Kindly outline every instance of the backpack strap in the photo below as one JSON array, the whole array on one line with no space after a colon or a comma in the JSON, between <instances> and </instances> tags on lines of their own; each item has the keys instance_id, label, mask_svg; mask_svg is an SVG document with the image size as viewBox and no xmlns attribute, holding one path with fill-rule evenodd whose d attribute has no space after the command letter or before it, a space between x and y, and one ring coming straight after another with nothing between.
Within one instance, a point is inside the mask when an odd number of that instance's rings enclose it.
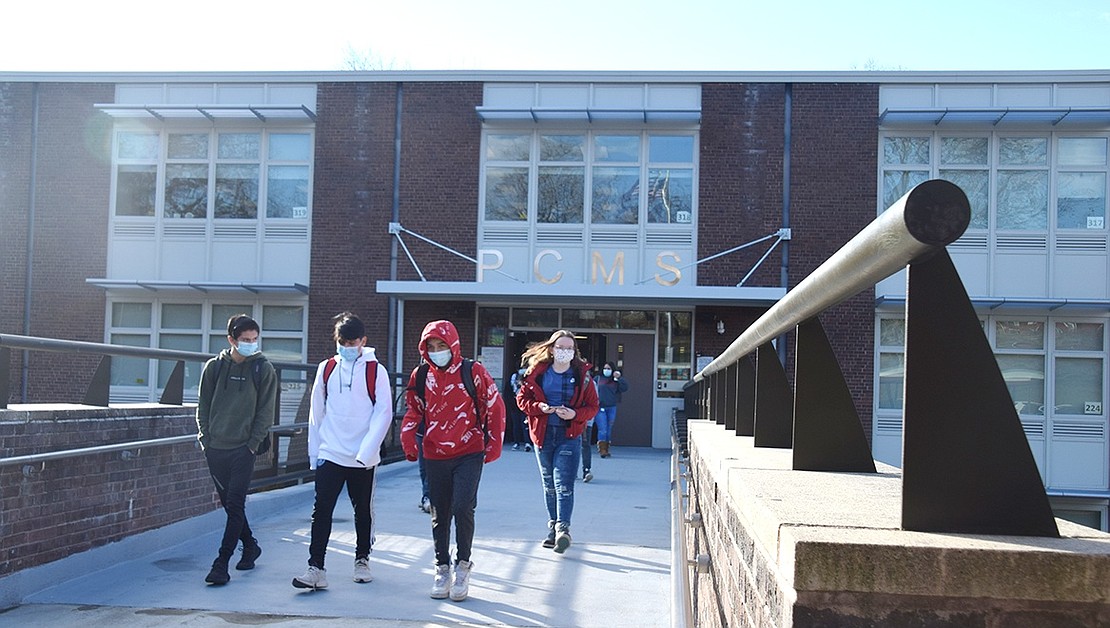
<instances>
[{"instance_id":1,"label":"backpack strap","mask_svg":"<svg viewBox=\"0 0 1110 628\"><path fill-rule=\"evenodd\" d=\"M376 404L376 376L378 364L377 360L369 360L366 364L366 368L365 372L367 392L372 404ZM323 373L324 391L325 403L328 395L327 383L335 368L339 365L337 359L333 356L326 361Z\"/></svg>"},{"instance_id":2,"label":"backpack strap","mask_svg":"<svg viewBox=\"0 0 1110 628\"><path fill-rule=\"evenodd\" d=\"M488 444L490 437L488 429L488 419L482 409L482 405L478 397L473 381L473 359L463 358L460 374L465 388L473 403L477 417L482 428L485 443ZM425 392L426 388L426 381L429 368L429 364L425 362L418 367L412 389L416 394L422 403L426 404ZM416 429L418 434L423 434L425 415Z\"/></svg>"}]
</instances>

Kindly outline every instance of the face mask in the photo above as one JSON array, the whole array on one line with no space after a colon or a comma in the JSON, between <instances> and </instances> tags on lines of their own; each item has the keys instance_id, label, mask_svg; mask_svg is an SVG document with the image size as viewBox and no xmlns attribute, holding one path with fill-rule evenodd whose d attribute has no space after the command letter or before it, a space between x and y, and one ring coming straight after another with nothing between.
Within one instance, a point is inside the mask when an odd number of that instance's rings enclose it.
<instances>
[{"instance_id":1,"label":"face mask","mask_svg":"<svg viewBox=\"0 0 1110 628\"><path fill-rule=\"evenodd\" d=\"M555 348L553 351L553 357L555 362L560 363L569 363L574 356L574 349L565 349Z\"/></svg>"},{"instance_id":2,"label":"face mask","mask_svg":"<svg viewBox=\"0 0 1110 628\"><path fill-rule=\"evenodd\" d=\"M611 377L613 371L610 369L603 369L602 373L604 377Z\"/></svg>"},{"instance_id":3,"label":"face mask","mask_svg":"<svg viewBox=\"0 0 1110 628\"><path fill-rule=\"evenodd\" d=\"M337 352L343 361L355 361L361 352L361 347L356 346L350 347L344 346L337 343Z\"/></svg>"},{"instance_id":4,"label":"face mask","mask_svg":"<svg viewBox=\"0 0 1110 628\"><path fill-rule=\"evenodd\" d=\"M451 349L441 351L428 353L429 359L435 364L440 367L443 367L450 363L452 355Z\"/></svg>"},{"instance_id":5,"label":"face mask","mask_svg":"<svg viewBox=\"0 0 1110 628\"><path fill-rule=\"evenodd\" d=\"M259 342L252 343L244 342L239 342L237 346L237 350L242 357L249 357L259 352Z\"/></svg>"}]
</instances>

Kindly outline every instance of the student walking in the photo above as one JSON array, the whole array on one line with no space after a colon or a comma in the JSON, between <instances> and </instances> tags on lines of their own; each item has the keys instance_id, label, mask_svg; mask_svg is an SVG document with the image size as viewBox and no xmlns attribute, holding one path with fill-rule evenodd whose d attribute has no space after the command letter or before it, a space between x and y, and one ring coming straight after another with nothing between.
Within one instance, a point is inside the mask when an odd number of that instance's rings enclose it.
<instances>
[{"instance_id":1,"label":"student walking","mask_svg":"<svg viewBox=\"0 0 1110 628\"><path fill-rule=\"evenodd\" d=\"M237 546L242 542L242 554L236 570L252 570L262 551L253 534L246 516L245 504L256 456L269 448L269 426L274 422L277 385L276 371L260 352L260 327L249 315L239 314L229 318L227 330L228 348L206 362L200 378L196 416L199 441L226 517L225 526L218 553L204 581L213 585L224 585L230 581L228 566Z\"/></svg>"},{"instance_id":2,"label":"student walking","mask_svg":"<svg viewBox=\"0 0 1110 628\"><path fill-rule=\"evenodd\" d=\"M599 409L596 419L598 430L598 447L599 455L603 458L610 458L611 437L612 430L617 417L617 407L621 402L623 393L630 389L627 381L623 378L620 370L614 369L613 363L605 362L602 368L601 374L595 377L599 400Z\"/></svg>"},{"instance_id":3,"label":"student walking","mask_svg":"<svg viewBox=\"0 0 1110 628\"><path fill-rule=\"evenodd\" d=\"M478 488L483 465L500 457L505 426L505 406L495 381L481 364L463 358L457 330L450 321L438 320L426 324L417 347L425 362L411 373L406 394L406 413L402 421L401 440L407 460L416 461L422 452L428 482L435 556L435 570L431 598L464 601L468 596ZM455 526L456 558L453 581L451 572L450 535L452 520Z\"/></svg>"},{"instance_id":4,"label":"student walking","mask_svg":"<svg viewBox=\"0 0 1110 628\"><path fill-rule=\"evenodd\" d=\"M369 556L373 540L373 491L375 484L375 469L380 460L381 445L392 421L393 409L388 373L377 362L374 348L366 346L365 325L356 315L346 311L333 319L337 354L319 364L312 390L309 418L308 448L310 468L315 470L315 500L313 510L308 565L304 574L291 580L294 587L314 590L327 588L325 555L332 528L334 510L344 484L353 509L356 538L353 580L360 583L371 582Z\"/></svg>"},{"instance_id":5,"label":"student walking","mask_svg":"<svg viewBox=\"0 0 1110 628\"><path fill-rule=\"evenodd\" d=\"M542 545L562 554L571 545L570 526L574 503L574 487L581 454L581 436L588 421L594 417L598 409L597 392L589 376L590 365L581 359L572 332L557 329L547 341L530 346L521 359L527 369L522 386L517 398L518 404L528 417L531 437L536 447L536 454L549 518L547 535Z\"/></svg>"}]
</instances>

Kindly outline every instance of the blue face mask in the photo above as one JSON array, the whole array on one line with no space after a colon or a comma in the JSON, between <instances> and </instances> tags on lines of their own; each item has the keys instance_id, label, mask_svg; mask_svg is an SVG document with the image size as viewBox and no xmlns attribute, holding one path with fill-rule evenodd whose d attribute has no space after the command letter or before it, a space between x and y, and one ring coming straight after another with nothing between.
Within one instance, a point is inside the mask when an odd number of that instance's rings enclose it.
<instances>
[{"instance_id":1,"label":"blue face mask","mask_svg":"<svg viewBox=\"0 0 1110 628\"><path fill-rule=\"evenodd\" d=\"M361 347L357 346L349 347L341 345L337 343L337 351L342 360L351 362L355 361L361 352Z\"/></svg>"},{"instance_id":2,"label":"blue face mask","mask_svg":"<svg viewBox=\"0 0 1110 628\"><path fill-rule=\"evenodd\" d=\"M611 377L613 372L611 369L603 369L602 373L604 377Z\"/></svg>"},{"instance_id":3,"label":"blue face mask","mask_svg":"<svg viewBox=\"0 0 1110 628\"><path fill-rule=\"evenodd\" d=\"M242 357L249 357L259 352L260 348L260 342L249 343L240 341L237 346L237 350Z\"/></svg>"}]
</instances>

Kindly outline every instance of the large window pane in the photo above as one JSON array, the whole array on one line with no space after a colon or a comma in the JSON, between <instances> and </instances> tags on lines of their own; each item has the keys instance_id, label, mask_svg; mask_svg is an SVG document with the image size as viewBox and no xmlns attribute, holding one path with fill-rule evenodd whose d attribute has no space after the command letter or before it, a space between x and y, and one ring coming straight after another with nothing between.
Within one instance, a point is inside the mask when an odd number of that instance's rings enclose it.
<instances>
[{"instance_id":1,"label":"large window pane","mask_svg":"<svg viewBox=\"0 0 1110 628\"><path fill-rule=\"evenodd\" d=\"M540 157L541 161L563 161L582 162L585 158L585 135L544 135L540 137L541 152Z\"/></svg>"},{"instance_id":2,"label":"large window pane","mask_svg":"<svg viewBox=\"0 0 1110 628\"><path fill-rule=\"evenodd\" d=\"M298 362L302 362L302 347L303 341L299 338L277 338L268 336L262 339L263 348L264 352L269 360L277 361Z\"/></svg>"},{"instance_id":3,"label":"large window pane","mask_svg":"<svg viewBox=\"0 0 1110 628\"><path fill-rule=\"evenodd\" d=\"M940 160L942 165L986 165L989 157L988 150L988 139L981 137L946 137L941 140Z\"/></svg>"},{"instance_id":4,"label":"large window pane","mask_svg":"<svg viewBox=\"0 0 1110 628\"><path fill-rule=\"evenodd\" d=\"M143 386L148 385L149 371L149 359L143 358L113 356L112 361L110 385ZM150 336L146 334L112 334L110 338L110 344L138 347L150 347Z\"/></svg>"},{"instance_id":5,"label":"large window pane","mask_svg":"<svg viewBox=\"0 0 1110 628\"><path fill-rule=\"evenodd\" d=\"M117 135L117 154L120 159L131 159L154 160L159 158L160 135L151 133L121 132Z\"/></svg>"},{"instance_id":6,"label":"large window pane","mask_svg":"<svg viewBox=\"0 0 1110 628\"><path fill-rule=\"evenodd\" d=\"M1102 352L1104 344L1104 325L1100 323L1090 323L1066 321L1056 321L1055 326L1055 350L1097 351Z\"/></svg>"},{"instance_id":7,"label":"large window pane","mask_svg":"<svg viewBox=\"0 0 1110 628\"><path fill-rule=\"evenodd\" d=\"M930 137L886 137L883 141L883 163L893 165L928 165L930 161L929 153Z\"/></svg>"},{"instance_id":8,"label":"large window pane","mask_svg":"<svg viewBox=\"0 0 1110 628\"><path fill-rule=\"evenodd\" d=\"M485 220L518 221L527 220L528 200L528 167L486 167Z\"/></svg>"},{"instance_id":9,"label":"large window pane","mask_svg":"<svg viewBox=\"0 0 1110 628\"><path fill-rule=\"evenodd\" d=\"M164 216L168 218L203 218L207 216L208 180L208 166L204 164L168 164L166 168L166 182Z\"/></svg>"},{"instance_id":10,"label":"large window pane","mask_svg":"<svg viewBox=\"0 0 1110 628\"><path fill-rule=\"evenodd\" d=\"M1001 138L999 144L999 162L1003 165L1047 165L1047 153L1048 143L1047 138Z\"/></svg>"},{"instance_id":11,"label":"large window pane","mask_svg":"<svg viewBox=\"0 0 1110 628\"><path fill-rule=\"evenodd\" d=\"M594 156L596 162L640 162L640 135L634 136L596 136L594 143Z\"/></svg>"},{"instance_id":12,"label":"large window pane","mask_svg":"<svg viewBox=\"0 0 1110 628\"><path fill-rule=\"evenodd\" d=\"M1059 154L1058 163L1062 166L1096 166L1107 165L1107 138L1061 138L1058 143Z\"/></svg>"},{"instance_id":13,"label":"large window pane","mask_svg":"<svg viewBox=\"0 0 1110 628\"><path fill-rule=\"evenodd\" d=\"M883 210L888 208L915 186L929 179L929 171L912 171L886 170L883 174Z\"/></svg>"},{"instance_id":14,"label":"large window pane","mask_svg":"<svg viewBox=\"0 0 1110 628\"><path fill-rule=\"evenodd\" d=\"M513 308L511 313L512 319L512 325L515 327L523 327L542 328L552 330L559 326L559 309L521 308Z\"/></svg>"},{"instance_id":15,"label":"large window pane","mask_svg":"<svg viewBox=\"0 0 1110 628\"><path fill-rule=\"evenodd\" d=\"M593 169L592 219L593 223L618 224L634 224L638 223L639 203L639 168L598 167Z\"/></svg>"},{"instance_id":16,"label":"large window pane","mask_svg":"<svg viewBox=\"0 0 1110 628\"><path fill-rule=\"evenodd\" d=\"M263 331L303 331L304 326L303 317L304 306L264 306L261 327Z\"/></svg>"},{"instance_id":17,"label":"large window pane","mask_svg":"<svg viewBox=\"0 0 1110 628\"><path fill-rule=\"evenodd\" d=\"M1102 358L1057 358L1055 362L1055 410L1056 414L1102 415L1102 410L1104 373Z\"/></svg>"},{"instance_id":18,"label":"large window pane","mask_svg":"<svg viewBox=\"0 0 1110 628\"><path fill-rule=\"evenodd\" d=\"M658 326L657 369L656 379L665 389L655 394L659 397L682 397L681 386L692 377L692 329L693 317L691 312L660 312Z\"/></svg>"},{"instance_id":19,"label":"large window pane","mask_svg":"<svg viewBox=\"0 0 1110 628\"><path fill-rule=\"evenodd\" d=\"M947 170L941 169L939 173L939 177L955 184L961 188L967 196L971 207L971 217L969 228L974 229L987 229L989 224L988 217L989 189L989 177L987 170Z\"/></svg>"},{"instance_id":20,"label":"large window pane","mask_svg":"<svg viewBox=\"0 0 1110 628\"><path fill-rule=\"evenodd\" d=\"M999 171L998 176L998 205L997 228L1004 230L1038 230L1042 231L1047 229L1048 188L1048 171L1018 171Z\"/></svg>"},{"instance_id":21,"label":"large window pane","mask_svg":"<svg viewBox=\"0 0 1110 628\"><path fill-rule=\"evenodd\" d=\"M572 167L540 166L538 176L538 206L537 221L541 223L582 223L584 207L584 168L578 166Z\"/></svg>"},{"instance_id":22,"label":"large window pane","mask_svg":"<svg viewBox=\"0 0 1110 628\"><path fill-rule=\"evenodd\" d=\"M284 161L308 161L311 157L311 148L310 135L306 133L271 133L269 137L269 159Z\"/></svg>"},{"instance_id":23,"label":"large window pane","mask_svg":"<svg viewBox=\"0 0 1110 628\"><path fill-rule=\"evenodd\" d=\"M1044 415L1044 356L1032 356L1003 354L995 356L1016 408L1020 414L1039 415Z\"/></svg>"},{"instance_id":24,"label":"large window pane","mask_svg":"<svg viewBox=\"0 0 1110 628\"><path fill-rule=\"evenodd\" d=\"M678 162L689 163L693 162L694 142L693 136L675 136L655 135L649 137L648 146L649 161L654 163L665 162Z\"/></svg>"},{"instance_id":25,"label":"large window pane","mask_svg":"<svg viewBox=\"0 0 1110 628\"><path fill-rule=\"evenodd\" d=\"M161 312L161 327L165 329L189 329L196 330L201 328L201 306L192 304L163 304Z\"/></svg>"},{"instance_id":26,"label":"large window pane","mask_svg":"<svg viewBox=\"0 0 1110 628\"><path fill-rule=\"evenodd\" d=\"M897 410L903 407L904 354L899 353L881 353L879 357L879 385L878 398L879 408Z\"/></svg>"},{"instance_id":27,"label":"large window pane","mask_svg":"<svg viewBox=\"0 0 1110 628\"><path fill-rule=\"evenodd\" d=\"M506 161L528 161L530 158L531 134L489 134L486 140L486 156L487 160Z\"/></svg>"},{"instance_id":28,"label":"large window pane","mask_svg":"<svg viewBox=\"0 0 1110 628\"><path fill-rule=\"evenodd\" d=\"M259 186L259 166L242 164L217 164L216 169L215 200L214 214L215 218L231 218L252 219L257 217Z\"/></svg>"},{"instance_id":29,"label":"large window pane","mask_svg":"<svg viewBox=\"0 0 1110 628\"><path fill-rule=\"evenodd\" d=\"M308 215L307 209L308 199L308 166L270 166L268 170L267 191L267 218L287 218L306 219Z\"/></svg>"},{"instance_id":30,"label":"large window pane","mask_svg":"<svg viewBox=\"0 0 1110 628\"><path fill-rule=\"evenodd\" d=\"M1057 175L1057 227L1064 229L1101 229L1105 228L1106 206L1106 174L1087 172L1064 172Z\"/></svg>"},{"instance_id":31,"label":"large window pane","mask_svg":"<svg viewBox=\"0 0 1110 628\"><path fill-rule=\"evenodd\" d=\"M1044 348L1044 335L1045 327L1043 322L1037 321L995 321L995 345L997 349L1032 349L1039 350Z\"/></svg>"},{"instance_id":32,"label":"large window pane","mask_svg":"<svg viewBox=\"0 0 1110 628\"><path fill-rule=\"evenodd\" d=\"M168 138L167 153L168 159L208 159L209 134L170 134Z\"/></svg>"},{"instance_id":33,"label":"large window pane","mask_svg":"<svg viewBox=\"0 0 1110 628\"><path fill-rule=\"evenodd\" d=\"M227 325L232 317L242 314L253 316L253 308L249 305L240 305L212 304L211 323L211 329L222 332L226 336ZM220 343L217 347L222 348L224 343Z\"/></svg>"},{"instance_id":34,"label":"large window pane","mask_svg":"<svg viewBox=\"0 0 1110 628\"><path fill-rule=\"evenodd\" d=\"M648 223L673 223L688 224L692 221L693 173L692 169L651 169L648 173L649 186L647 191L648 215Z\"/></svg>"},{"instance_id":35,"label":"large window pane","mask_svg":"<svg viewBox=\"0 0 1110 628\"><path fill-rule=\"evenodd\" d=\"M218 136L218 146L217 151L219 159L254 160L258 160L260 156L261 136L256 133L223 133Z\"/></svg>"},{"instance_id":36,"label":"large window pane","mask_svg":"<svg viewBox=\"0 0 1110 628\"><path fill-rule=\"evenodd\" d=\"M157 169L155 165L120 165L117 170L116 215L121 216L154 216L155 204Z\"/></svg>"},{"instance_id":37,"label":"large window pane","mask_svg":"<svg viewBox=\"0 0 1110 628\"><path fill-rule=\"evenodd\" d=\"M149 329L151 325L152 308L150 303L112 303L111 325L114 327L129 327Z\"/></svg>"},{"instance_id":38,"label":"large window pane","mask_svg":"<svg viewBox=\"0 0 1110 628\"><path fill-rule=\"evenodd\" d=\"M891 347L902 347L905 343L905 323L904 319L881 319L879 324L880 328L880 345Z\"/></svg>"}]
</instances>

